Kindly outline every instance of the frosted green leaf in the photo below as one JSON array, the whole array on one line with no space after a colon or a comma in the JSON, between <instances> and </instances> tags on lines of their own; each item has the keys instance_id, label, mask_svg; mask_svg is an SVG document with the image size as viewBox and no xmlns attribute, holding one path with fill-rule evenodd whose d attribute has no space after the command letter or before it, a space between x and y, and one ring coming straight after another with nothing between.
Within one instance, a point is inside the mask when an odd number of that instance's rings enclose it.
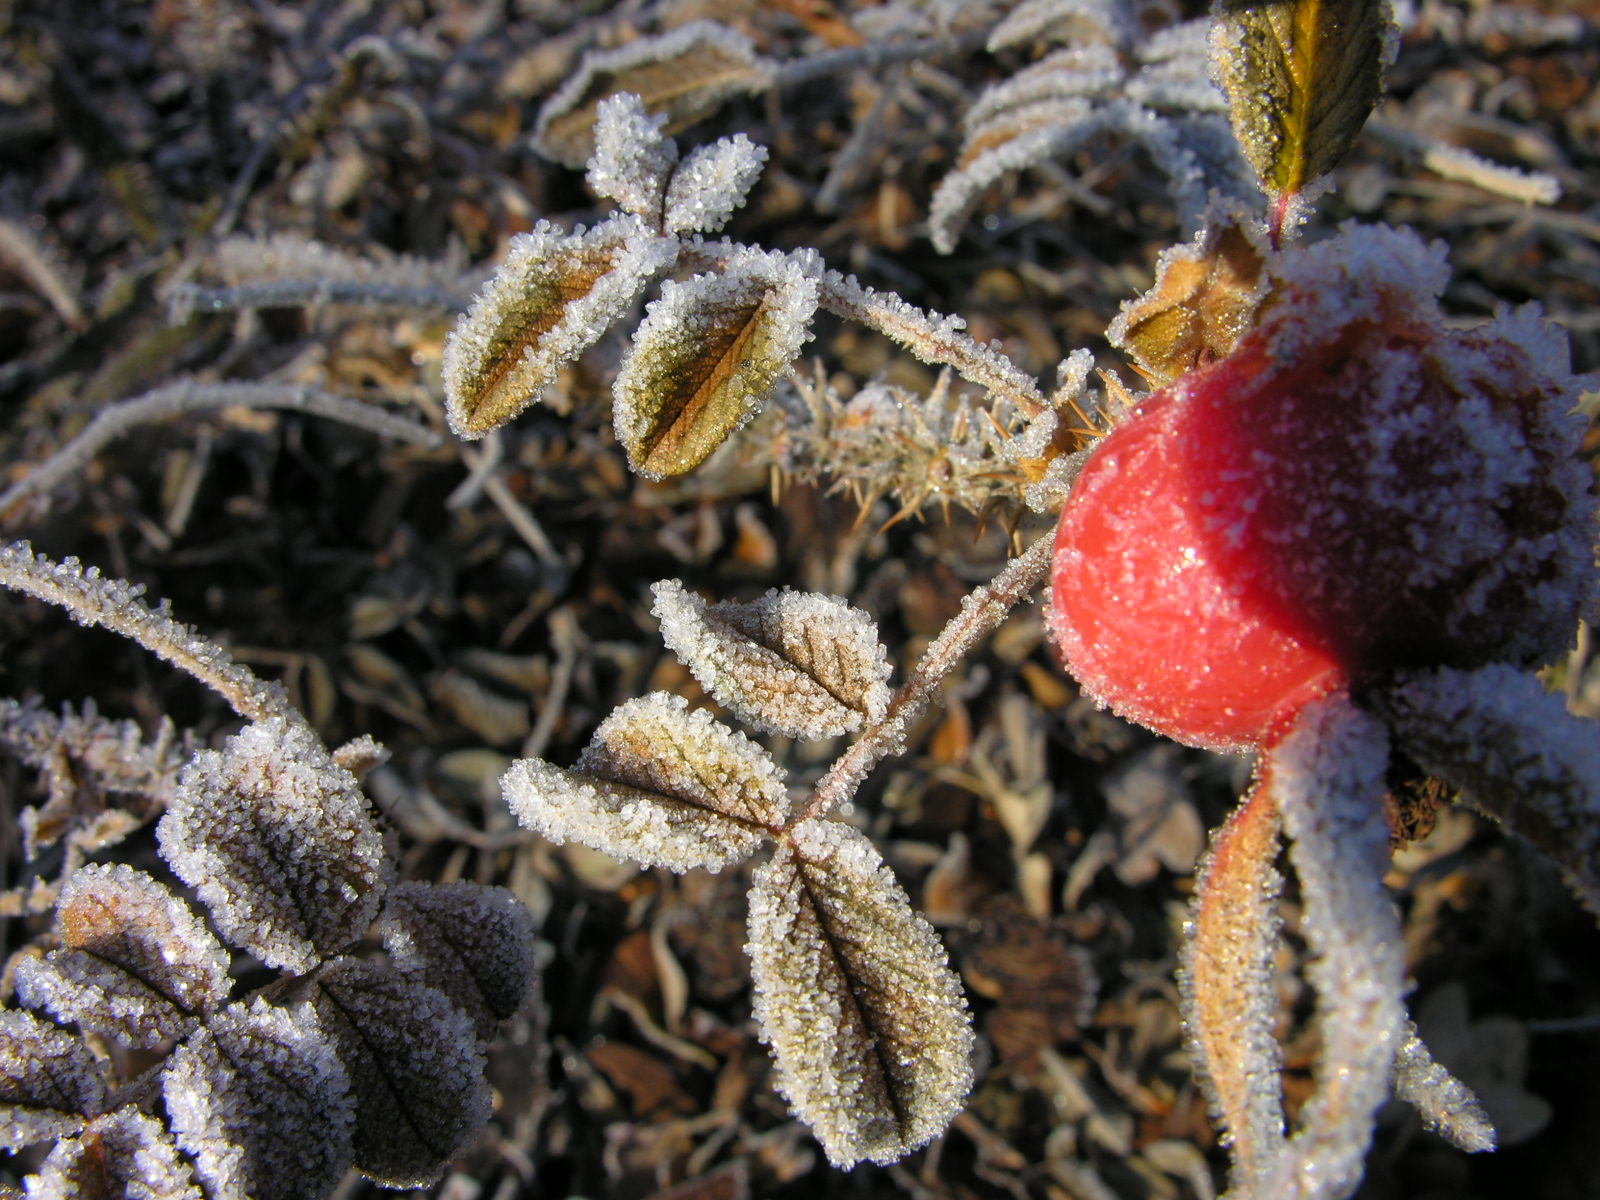
<instances>
[{"instance_id":1,"label":"frosted green leaf","mask_svg":"<svg viewBox=\"0 0 1600 1200\"><path fill-rule=\"evenodd\" d=\"M715 21L695 21L658 36L642 38L616 49L586 54L574 75L542 106L535 125L534 146L539 152L570 167L582 167L594 154L597 111L602 100L619 92L638 95L648 113L665 117L662 133L674 134L708 115L730 97L763 89L770 79L771 65L756 55L748 39Z\"/></svg>"},{"instance_id":2,"label":"frosted green leaf","mask_svg":"<svg viewBox=\"0 0 1600 1200\"><path fill-rule=\"evenodd\" d=\"M30 1006L47 1008L59 1018L141 1049L190 1033L198 1016L224 1003L230 987L228 955L205 926L180 899L153 878L124 864L86 866L74 873L63 888L56 912L61 947L40 959L23 959L16 968L19 992Z\"/></svg>"},{"instance_id":3,"label":"frosted green leaf","mask_svg":"<svg viewBox=\"0 0 1600 1200\"><path fill-rule=\"evenodd\" d=\"M677 234L712 233L721 229L735 210L743 205L748 192L760 175L768 156L765 147L753 144L742 132L690 152L673 173L665 198L665 226L668 232Z\"/></svg>"},{"instance_id":4,"label":"frosted green leaf","mask_svg":"<svg viewBox=\"0 0 1600 1200\"><path fill-rule=\"evenodd\" d=\"M1422 769L1463 791L1466 801L1524 837L1560 865L1574 891L1591 911L1600 916L1600 733L1593 723L1567 713L1562 696L1545 692L1534 676L1498 663L1473 671L1443 669L1406 674L1377 698L1400 746Z\"/></svg>"},{"instance_id":5,"label":"frosted green leaf","mask_svg":"<svg viewBox=\"0 0 1600 1200\"><path fill-rule=\"evenodd\" d=\"M661 622L662 638L707 690L744 722L765 731L809 739L835 736L881 720L889 707L891 667L872 617L839 597L775 588L751 603L725 602L709 606L673 579L654 584L654 613Z\"/></svg>"},{"instance_id":6,"label":"frosted green leaf","mask_svg":"<svg viewBox=\"0 0 1600 1200\"><path fill-rule=\"evenodd\" d=\"M696 467L757 411L789 369L810 335L809 325L818 302L820 265L813 251L768 254L744 247L730 256L721 273L700 275L684 283L666 282L637 331L615 385L614 423L632 469L652 479L680 475Z\"/></svg>"},{"instance_id":7,"label":"frosted green leaf","mask_svg":"<svg viewBox=\"0 0 1600 1200\"><path fill-rule=\"evenodd\" d=\"M513 239L506 258L447 340L443 366L448 421L459 437L473 440L509 421L539 399L541 391L555 381L560 368L596 342L656 276L672 265L678 242L653 236L637 217L618 216L586 232L580 227L570 235L545 221Z\"/></svg>"},{"instance_id":8,"label":"frosted green leaf","mask_svg":"<svg viewBox=\"0 0 1600 1200\"><path fill-rule=\"evenodd\" d=\"M1398 915L1381 882L1389 861L1389 833L1382 806L1390 746L1383 725L1339 694L1302 708L1291 730L1264 753L1260 782L1279 809L1302 896L1302 929L1312 957L1306 972L1317 996L1316 1028L1320 1038L1311 1096L1301 1106L1298 1128L1279 1157L1260 1175L1256 1195L1323 1200L1349 1196L1359 1184L1377 1109L1389 1097L1392 1066L1405 1038L1403 1005L1404 959Z\"/></svg>"},{"instance_id":9,"label":"frosted green leaf","mask_svg":"<svg viewBox=\"0 0 1600 1200\"><path fill-rule=\"evenodd\" d=\"M961 986L934 931L916 912L868 839L844 824L806 820L795 825L768 863L756 871L750 895L749 944L755 990L754 1012L775 1057L779 1087L796 1113L812 1129L834 1166L848 1167L862 1160L891 1163L941 1134L960 1109L971 1086L973 1038Z\"/></svg>"},{"instance_id":10,"label":"frosted green leaf","mask_svg":"<svg viewBox=\"0 0 1600 1200\"><path fill-rule=\"evenodd\" d=\"M519 760L501 779L502 793L519 822L559 844L569 839L614 856L680 872L701 867L712 871L745 858L782 828L789 812L783 773L760 746L700 710L690 712L683 698L655 692L619 706L597 730L576 765L568 771L537 759Z\"/></svg>"},{"instance_id":11,"label":"frosted green leaf","mask_svg":"<svg viewBox=\"0 0 1600 1200\"><path fill-rule=\"evenodd\" d=\"M1214 75L1227 96L1235 136L1265 190L1277 197L1294 196L1329 170L1346 154L1381 96L1392 18L1388 0L1218 0L1211 38Z\"/></svg>"},{"instance_id":12,"label":"frosted green leaf","mask_svg":"<svg viewBox=\"0 0 1600 1200\"><path fill-rule=\"evenodd\" d=\"M508 889L463 882L438 885L407 881L390 890L377 928L396 968L441 992L474 1020L477 1036L486 1041L494 1037L500 1022L518 1012L534 985L535 951L533 920L527 908Z\"/></svg>"},{"instance_id":13,"label":"frosted green leaf","mask_svg":"<svg viewBox=\"0 0 1600 1200\"><path fill-rule=\"evenodd\" d=\"M88 1117L102 1110L106 1096L102 1066L79 1037L21 1010L0 1008L0 1149L11 1151L82 1129Z\"/></svg>"},{"instance_id":14,"label":"frosted green leaf","mask_svg":"<svg viewBox=\"0 0 1600 1200\"><path fill-rule=\"evenodd\" d=\"M32 1200L203 1200L190 1168L180 1157L171 1137L159 1121L129 1105L94 1119L79 1136L61 1140L40 1167L37 1175L27 1177L25 1194Z\"/></svg>"},{"instance_id":15,"label":"frosted green leaf","mask_svg":"<svg viewBox=\"0 0 1600 1200\"><path fill-rule=\"evenodd\" d=\"M1231 1185L1245 1196L1284 1147L1284 1122L1279 1079L1281 1052L1273 1030L1279 1012L1272 967L1281 923L1276 906L1282 880L1274 866L1279 846L1279 817L1271 794L1259 787L1253 790L1215 836L1200 870L1180 961L1179 986L1182 1013L1191 1059L1213 1115L1222 1128L1232 1159Z\"/></svg>"},{"instance_id":16,"label":"frosted green leaf","mask_svg":"<svg viewBox=\"0 0 1600 1200\"><path fill-rule=\"evenodd\" d=\"M438 990L422 985L387 965L341 958L326 964L315 973L307 1000L293 1011L302 1013L312 1008L347 1072L355 1116L352 1140L354 1164L361 1172L390 1187L418 1187L433 1182L489 1119L491 1100L483 1056L474 1039L472 1022Z\"/></svg>"},{"instance_id":17,"label":"frosted green leaf","mask_svg":"<svg viewBox=\"0 0 1600 1200\"><path fill-rule=\"evenodd\" d=\"M275 718L250 724L225 742L222 752L200 751L183 773L174 803L157 827L161 851L176 874L196 890L223 936L269 965L301 972L358 941L376 917L387 877L382 837L352 774L334 762L328 751L307 727Z\"/></svg>"},{"instance_id":18,"label":"frosted green leaf","mask_svg":"<svg viewBox=\"0 0 1600 1200\"><path fill-rule=\"evenodd\" d=\"M170 1125L178 1145L191 1157L210 1194L266 1200L297 1200L328 1195L349 1168L352 1113L347 1072L310 1012L290 1012L257 999L248 1006L235 1005L218 1014L174 1051L162 1074L162 1089Z\"/></svg>"}]
</instances>

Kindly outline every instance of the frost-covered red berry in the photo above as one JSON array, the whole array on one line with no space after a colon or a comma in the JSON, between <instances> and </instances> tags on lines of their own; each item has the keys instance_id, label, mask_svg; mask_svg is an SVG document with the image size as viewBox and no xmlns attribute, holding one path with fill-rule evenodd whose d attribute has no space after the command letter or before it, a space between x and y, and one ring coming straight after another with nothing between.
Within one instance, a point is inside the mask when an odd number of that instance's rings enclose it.
<instances>
[{"instance_id":1,"label":"frost-covered red berry","mask_svg":"<svg viewBox=\"0 0 1600 1200\"><path fill-rule=\"evenodd\" d=\"M1230 355L1158 391L1098 445L1075 484L1059 525L1053 572L1052 630L1067 667L1088 692L1123 715L1182 741L1232 750L1252 746L1311 699L1339 688L1361 686L1399 668L1544 663L1562 651L1574 631L1594 570L1594 503L1576 450L1584 423L1572 415L1581 382L1570 373L1565 337L1524 308L1469 331L1447 331L1435 301L1448 276L1442 247L1387 228L1348 228L1334 239L1282 255L1261 320Z\"/></svg>"}]
</instances>

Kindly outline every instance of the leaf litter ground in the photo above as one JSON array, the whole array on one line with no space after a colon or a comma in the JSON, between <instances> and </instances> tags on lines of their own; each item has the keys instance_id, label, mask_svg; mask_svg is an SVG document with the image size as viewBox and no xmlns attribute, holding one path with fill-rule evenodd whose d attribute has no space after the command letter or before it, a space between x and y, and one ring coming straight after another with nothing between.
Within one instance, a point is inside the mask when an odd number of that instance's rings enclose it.
<instances>
[{"instance_id":1,"label":"leaf litter ground","mask_svg":"<svg viewBox=\"0 0 1600 1200\"><path fill-rule=\"evenodd\" d=\"M977 1087L946 1139L901 1164L837 1175L786 1109L752 1025L744 911L750 869L680 876L638 870L516 830L493 783L514 755L572 763L613 706L655 690L703 699L657 635L648 585L674 576L713 600L749 600L784 585L845 595L875 615L904 667L1002 557L1003 533L938 509L879 531L893 512L792 482L774 496L763 450L778 432L759 418L701 473L667 485L637 482L608 427L616 344L561 370L551 397L491 445L416 447L298 414L228 409L126 433L52 498L4 513L8 533L142 583L264 675L282 679L329 745L370 732L395 755L368 783L396 831L403 879L506 884L533 907L549 949L546 991L490 1050L494 1121L438 1195L1191 1197L1211 1194L1222 1160L1181 1049L1173 980L1176 939L1200 837L1230 810L1244 775L1239 762L1174 748L1092 709L1053 666L1036 607L1017 613L948 690L945 705L864 788L852 813L947 942L977 1018ZM573 17L567 5L533 3L504 28L471 5L355 6L310 21L288 6L106 5L70 24L21 5L5 22L0 104L0 378L8 484L107 403L185 377L306 385L417 410L438 427L444 313L340 307L336 288L239 317L197 307L174 326L161 310L179 283L234 283L209 255L217 236L309 238L463 303L498 245L546 216L568 226L604 213L574 173L526 150L538 108L588 49L626 40L628 10ZM780 250L815 245L828 265L968 322L1036 375L1084 345L1117 367L1102 332L1178 233L1164 182L1139 151L1103 144L1057 171L1014 176L987 192L952 257L932 256L921 221L960 140L961 103L1016 63L977 54L836 76L829 86L731 102L678 136L687 148L744 129L774 160L729 233ZM1338 176L1321 218L1402 221L1451 245L1451 312L1480 319L1499 301L1538 300L1571 331L1578 369L1600 366L1600 95L1596 5L1426 5L1390 76L1391 97ZM1600 1195L1600 937L1548 868L1475 817L1447 808L1388 876L1403 913L1412 1010L1435 1053L1477 1090L1503 1133L1496 1155L1461 1156L1398 1109L1382 1122L1362 1198ZM81 703L154 731L164 715L213 746L232 728L219 704L133 648L16 601L0 610L2 693ZM819 318L811 347L844 392L878 378L924 395L937 381L874 335ZM849 9L820 4L788 16L738 4L716 12L779 61L850 41ZM1426 138L1558 178L1567 199L1533 208L1426 169ZM1288 895L1281 982L1287 1101L1305 1095L1312 1064L1296 896ZM1600 715L1600 654L1582 645L1555 680L1589 716ZM63 831L94 828L120 797L80 788L48 815ZM4 830L45 799L31 771L6 758ZM10 837L4 886L15 889L60 868L60 845L29 866ZM147 869L157 862L153 832L140 823L113 855ZM815 778L832 754L797 743L784 756L792 781ZM48 917L16 914L5 925L8 955L47 932ZM0 1169L11 1183L36 1163L22 1154Z\"/></svg>"}]
</instances>

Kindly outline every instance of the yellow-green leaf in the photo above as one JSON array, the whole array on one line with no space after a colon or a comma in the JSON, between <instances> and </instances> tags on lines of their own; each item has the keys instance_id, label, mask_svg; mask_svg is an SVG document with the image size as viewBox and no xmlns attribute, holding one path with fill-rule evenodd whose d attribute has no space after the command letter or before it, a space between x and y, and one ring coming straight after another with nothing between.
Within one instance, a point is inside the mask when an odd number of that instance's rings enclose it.
<instances>
[{"instance_id":1,"label":"yellow-green leaf","mask_svg":"<svg viewBox=\"0 0 1600 1200\"><path fill-rule=\"evenodd\" d=\"M818 270L813 255L764 254L751 249L732 259L723 273L698 276L684 283L666 282L659 299L651 303L615 384L614 425L634 470L652 479L680 475L696 467L757 410L791 365L809 335L809 324L818 302Z\"/></svg>"},{"instance_id":2,"label":"yellow-green leaf","mask_svg":"<svg viewBox=\"0 0 1600 1200\"><path fill-rule=\"evenodd\" d=\"M706 117L730 96L756 91L767 84L771 65L757 56L747 39L714 21L696 21L657 37L642 38L615 50L586 55L577 72L544 104L537 121L534 140L538 151L571 167L582 167L594 152L596 112L601 101L620 92L638 95L648 113L667 118L661 132L669 136Z\"/></svg>"},{"instance_id":3,"label":"yellow-green leaf","mask_svg":"<svg viewBox=\"0 0 1600 1200\"><path fill-rule=\"evenodd\" d=\"M1276 198L1291 197L1332 168L1347 152L1382 93L1387 38L1392 19L1388 0L1218 0L1211 41L1215 73L1228 98L1234 132L1264 188Z\"/></svg>"},{"instance_id":4,"label":"yellow-green leaf","mask_svg":"<svg viewBox=\"0 0 1600 1200\"><path fill-rule=\"evenodd\" d=\"M458 436L473 440L511 420L539 398L540 391L554 381L561 367L592 345L675 256L677 240L653 237L635 217L617 217L588 231L569 234L544 222L513 240L508 256L451 335L445 350L444 376L449 424Z\"/></svg>"}]
</instances>

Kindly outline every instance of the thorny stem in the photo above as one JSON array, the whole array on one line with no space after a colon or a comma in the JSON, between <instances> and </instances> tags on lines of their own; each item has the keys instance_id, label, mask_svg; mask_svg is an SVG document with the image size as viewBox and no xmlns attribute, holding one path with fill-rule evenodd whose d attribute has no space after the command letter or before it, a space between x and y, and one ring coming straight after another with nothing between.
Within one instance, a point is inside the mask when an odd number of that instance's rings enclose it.
<instances>
[{"instance_id":1,"label":"thorny stem","mask_svg":"<svg viewBox=\"0 0 1600 1200\"><path fill-rule=\"evenodd\" d=\"M1008 563L990 582L977 588L964 599L960 610L923 654L915 669L891 700L883 717L839 757L815 786L813 794L799 815L790 822L822 818L851 797L870 771L885 758L903 748L906 727L932 698L938 686L981 638L996 629L1011 611L1045 580L1052 559L1054 533L1039 537L1028 549Z\"/></svg>"},{"instance_id":2,"label":"thorny stem","mask_svg":"<svg viewBox=\"0 0 1600 1200\"><path fill-rule=\"evenodd\" d=\"M187 381L165 386L105 408L76 436L0 495L0 516L28 497L45 492L77 472L108 444L136 426L187 413L233 407L303 411L396 438L430 446L438 443L438 435L413 420L402 418L367 403L306 386L289 386L266 383L201 383Z\"/></svg>"},{"instance_id":3,"label":"thorny stem","mask_svg":"<svg viewBox=\"0 0 1600 1200\"><path fill-rule=\"evenodd\" d=\"M152 609L141 600L142 589L119 579L109 579L69 558L60 564L34 553L26 541L0 545L0 585L57 605L86 627L98 625L127 638L183 670L221 695L241 718L257 721L277 716L294 723L305 720L287 700L281 685L261 680L219 646L169 615L164 606Z\"/></svg>"}]
</instances>

